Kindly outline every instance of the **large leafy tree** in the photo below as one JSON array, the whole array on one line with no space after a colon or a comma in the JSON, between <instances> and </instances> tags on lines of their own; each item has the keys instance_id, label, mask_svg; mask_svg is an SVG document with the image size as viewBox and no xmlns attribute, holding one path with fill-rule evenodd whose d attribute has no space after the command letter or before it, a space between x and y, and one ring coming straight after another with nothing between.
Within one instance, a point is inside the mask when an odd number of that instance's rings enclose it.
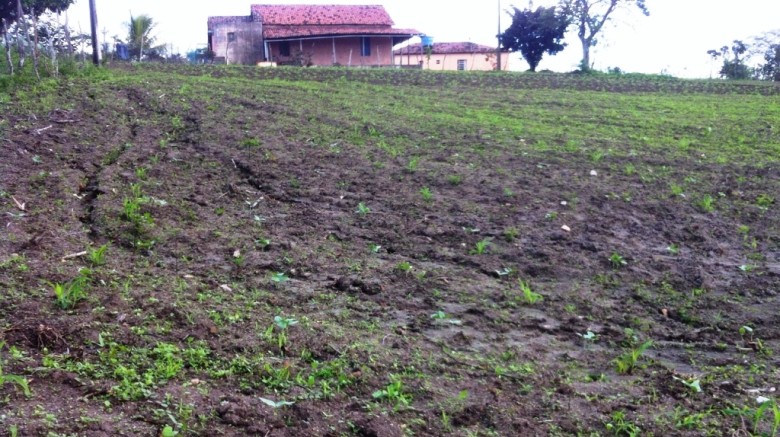
<instances>
[{"instance_id":1,"label":"large leafy tree","mask_svg":"<svg viewBox=\"0 0 780 437\"><path fill-rule=\"evenodd\" d=\"M582 52L581 69L586 70L591 68L590 49L598 43L597 37L601 34L606 23L612 18L614 13L622 8L637 7L646 17L650 14L644 0L560 0L560 5L568 16L575 27L582 46Z\"/></svg>"},{"instance_id":2,"label":"large leafy tree","mask_svg":"<svg viewBox=\"0 0 780 437\"><path fill-rule=\"evenodd\" d=\"M755 52L763 58L763 63L759 64L758 69L759 76L765 80L780 81L780 28L772 31L766 32L754 39L753 44L755 48Z\"/></svg>"},{"instance_id":3,"label":"large leafy tree","mask_svg":"<svg viewBox=\"0 0 780 437\"><path fill-rule=\"evenodd\" d=\"M765 63L761 65L761 73L764 79L768 80L772 80L776 82L780 82L780 43L770 45L764 54Z\"/></svg>"},{"instance_id":4,"label":"large leafy tree","mask_svg":"<svg viewBox=\"0 0 780 437\"><path fill-rule=\"evenodd\" d=\"M500 35L502 47L514 51L519 51L529 65L531 71L535 71L545 53L553 55L563 50L567 44L562 43L569 22L568 17L562 14L558 14L555 7L538 7L535 11L528 8L521 10L514 6L512 14L512 25Z\"/></svg>"},{"instance_id":5,"label":"large leafy tree","mask_svg":"<svg viewBox=\"0 0 780 437\"><path fill-rule=\"evenodd\" d=\"M156 37L151 34L154 29L156 24L150 16L143 14L134 17L132 14L128 26L128 32L127 41L129 50L131 57L140 60L146 55L154 55L160 48L153 45L156 43Z\"/></svg>"},{"instance_id":6,"label":"large leafy tree","mask_svg":"<svg viewBox=\"0 0 780 437\"><path fill-rule=\"evenodd\" d=\"M731 46L724 46L717 50L709 50L707 53L714 59L723 58L723 63L720 72L720 76L724 78L736 80L745 79L749 79L751 75L751 70L745 62L745 55L750 47L741 40L734 40Z\"/></svg>"},{"instance_id":7,"label":"large leafy tree","mask_svg":"<svg viewBox=\"0 0 780 437\"><path fill-rule=\"evenodd\" d=\"M67 9L75 0L21 0L21 5L25 14L34 9L35 13L39 15L43 13L47 9L55 12ZM18 8L18 0L0 0L0 19L5 19L9 26L14 22L19 19ZM0 32L2 32L2 26L0 26Z\"/></svg>"}]
</instances>

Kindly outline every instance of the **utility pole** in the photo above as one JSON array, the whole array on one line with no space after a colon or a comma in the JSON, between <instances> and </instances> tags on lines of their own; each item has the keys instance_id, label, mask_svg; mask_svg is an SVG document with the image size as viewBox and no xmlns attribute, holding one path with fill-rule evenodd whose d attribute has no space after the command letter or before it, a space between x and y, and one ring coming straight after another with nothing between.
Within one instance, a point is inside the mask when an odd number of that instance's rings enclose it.
<instances>
[{"instance_id":1,"label":"utility pole","mask_svg":"<svg viewBox=\"0 0 780 437\"><path fill-rule=\"evenodd\" d=\"M500 21L501 13L501 4L500 0L498 0L498 28L497 39L498 41L496 53L497 59L497 71L502 71L502 67L501 40L501 19Z\"/></svg>"},{"instance_id":2,"label":"utility pole","mask_svg":"<svg viewBox=\"0 0 780 437\"><path fill-rule=\"evenodd\" d=\"M97 31L97 18L95 2L97 0L89 0L90 13L91 35L91 39L93 51L92 59L94 65L98 66L100 62L100 56Z\"/></svg>"}]
</instances>

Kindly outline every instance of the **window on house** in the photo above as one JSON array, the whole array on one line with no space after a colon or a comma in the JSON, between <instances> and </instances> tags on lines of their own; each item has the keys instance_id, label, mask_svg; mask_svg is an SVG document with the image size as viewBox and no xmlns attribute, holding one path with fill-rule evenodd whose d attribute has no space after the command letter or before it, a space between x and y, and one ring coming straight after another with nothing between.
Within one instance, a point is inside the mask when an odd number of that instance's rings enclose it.
<instances>
[{"instance_id":1,"label":"window on house","mask_svg":"<svg viewBox=\"0 0 780 437\"><path fill-rule=\"evenodd\" d=\"M284 41L280 42L279 47L280 56L289 57L291 54L289 41Z\"/></svg>"},{"instance_id":2,"label":"window on house","mask_svg":"<svg viewBox=\"0 0 780 437\"><path fill-rule=\"evenodd\" d=\"M362 37L361 40L361 56L370 56L371 54L371 42L369 37Z\"/></svg>"},{"instance_id":3,"label":"window on house","mask_svg":"<svg viewBox=\"0 0 780 437\"><path fill-rule=\"evenodd\" d=\"M227 35L228 42L235 42L236 40L236 36L235 32L228 32Z\"/></svg>"},{"instance_id":4,"label":"window on house","mask_svg":"<svg viewBox=\"0 0 780 437\"><path fill-rule=\"evenodd\" d=\"M441 64L441 60L437 59L436 62L437 65L440 65Z\"/></svg>"},{"instance_id":5,"label":"window on house","mask_svg":"<svg viewBox=\"0 0 780 437\"><path fill-rule=\"evenodd\" d=\"M457 60L457 70L462 71L466 70L467 62L468 61L464 59L461 59Z\"/></svg>"}]
</instances>

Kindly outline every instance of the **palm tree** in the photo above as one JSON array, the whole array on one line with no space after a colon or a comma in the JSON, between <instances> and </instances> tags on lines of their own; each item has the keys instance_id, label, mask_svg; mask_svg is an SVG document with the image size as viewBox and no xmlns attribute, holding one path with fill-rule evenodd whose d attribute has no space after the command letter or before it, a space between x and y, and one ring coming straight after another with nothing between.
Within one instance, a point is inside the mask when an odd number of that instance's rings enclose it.
<instances>
[{"instance_id":1,"label":"palm tree","mask_svg":"<svg viewBox=\"0 0 780 437\"><path fill-rule=\"evenodd\" d=\"M136 17L131 16L128 25L128 41L129 51L132 58L136 57L140 63L145 49L154 49L153 45L156 39L151 33L156 24L150 16L143 14Z\"/></svg>"}]
</instances>

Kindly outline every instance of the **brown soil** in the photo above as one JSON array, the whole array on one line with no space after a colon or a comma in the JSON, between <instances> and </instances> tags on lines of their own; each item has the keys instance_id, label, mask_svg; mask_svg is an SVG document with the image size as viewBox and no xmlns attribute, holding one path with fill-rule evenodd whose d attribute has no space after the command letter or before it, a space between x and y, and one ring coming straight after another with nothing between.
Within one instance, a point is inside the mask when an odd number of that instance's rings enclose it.
<instances>
[{"instance_id":1,"label":"brown soil","mask_svg":"<svg viewBox=\"0 0 780 437\"><path fill-rule=\"evenodd\" d=\"M32 395L28 399L14 383L0 384L0 433L17 426L20 435L159 435L165 425L196 435L333 436L469 435L572 435L589 432L616 433L618 411L642 430L660 435L696 435L721 429L735 435L753 426L728 412L749 404L776 383L776 359L767 352L778 347L777 300L780 265L777 207L705 213L669 194L667 180L644 182L615 170L633 161L610 156L598 164L560 152L540 155L503 154L499 167L491 156L457 157L445 148L427 152L419 167L410 172L407 158L387 156L347 142L324 146L292 139L296 123L328 122L303 118L285 126L274 125L291 106L248 96L225 96L223 106L243 108L240 118L224 124L207 104L193 99L182 112L173 85L96 87L77 98L63 87L57 89L71 104L49 112L14 110L0 144L0 225L0 308L3 372L29 378ZM175 376L148 386L150 393L140 399L124 400L117 389L120 376L104 360L108 342L150 352L163 342L183 349L197 343L211 353L201 368L189 361ZM674 168L669 176L706 175L710 190L731 199L753 199L777 185L778 167L725 166L660 158L649 166ZM65 257L109 242L106 265L93 266L88 298L67 311L56 307L50 283L67 283L89 264L84 256ZM331 394L296 382L274 386L269 368L309 377L312 364L337 361L345 383ZM133 182L141 185L153 223L137 229L122 215ZM654 343L631 373L616 373L615 357L651 338ZM284 347L262 335L277 314L296 318ZM398 405L372 396L394 379L400 377L410 405ZM745 262L747 239L734 230L746 224L765 259ZM517 280L526 280L544 299L532 305L523 302ZM698 427L681 427L677 421L696 412L709 412ZM247 371L214 375L240 357L248 358ZM699 378L704 392L695 393L679 381ZM260 399L294 400L294 405L274 408ZM762 344L737 330L749 323ZM259 147L239 145L244 138L263 138ZM624 255L625 267L610 264L612 253ZM477 241L490 241L484 254L473 253ZM421 186L435 194L431 202L421 199ZM280 271L290 279L280 284L269 279ZM94 370L74 368L74 363L92 363ZM117 348L119 361L136 359ZM598 336L593 343L582 338L589 330ZM676 255L665 250L673 242L681 248ZM756 264L755 272L740 271L744 264ZM362 201L371 212L355 212ZM479 142L479 132L463 143Z\"/></svg>"}]
</instances>

